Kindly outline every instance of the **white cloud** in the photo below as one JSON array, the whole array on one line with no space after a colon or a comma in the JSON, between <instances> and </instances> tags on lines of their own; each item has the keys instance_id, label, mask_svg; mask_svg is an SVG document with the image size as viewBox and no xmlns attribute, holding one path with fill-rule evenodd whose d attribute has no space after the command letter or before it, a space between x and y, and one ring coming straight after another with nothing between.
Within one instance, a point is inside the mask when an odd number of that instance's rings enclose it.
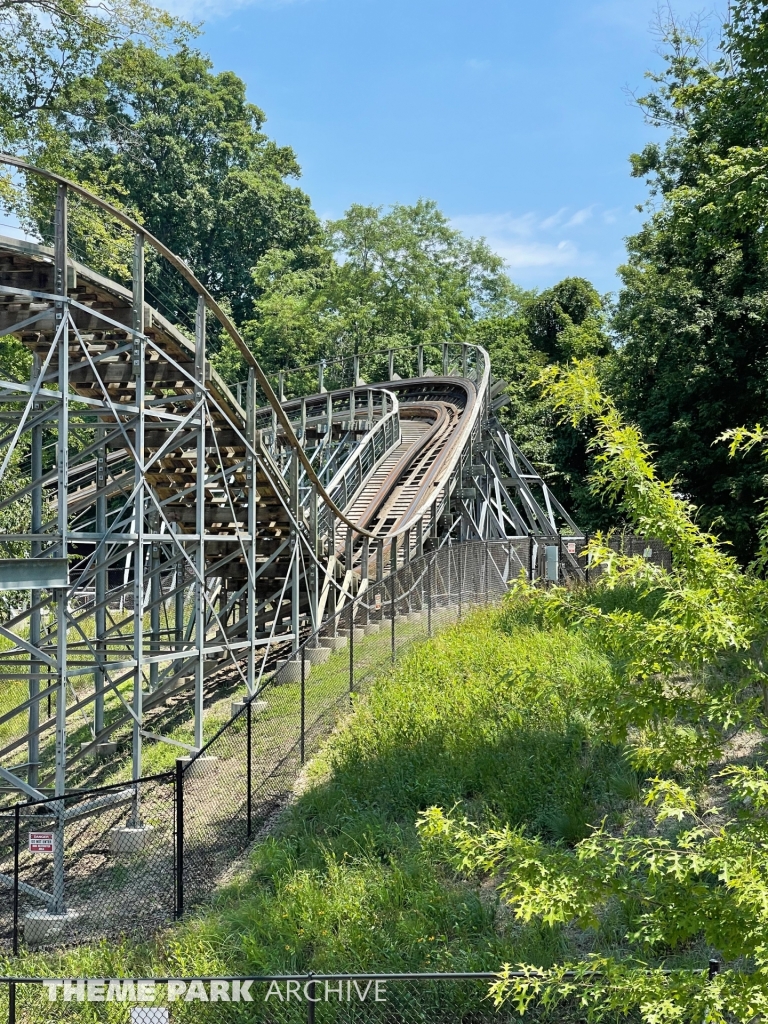
<instances>
[{"instance_id":1,"label":"white cloud","mask_svg":"<svg viewBox=\"0 0 768 1024\"><path fill-rule=\"evenodd\" d=\"M545 230L548 230L560 224L564 216L567 212L568 207L563 207L554 214L548 217L540 223L540 227Z\"/></svg>"},{"instance_id":2,"label":"white cloud","mask_svg":"<svg viewBox=\"0 0 768 1024\"><path fill-rule=\"evenodd\" d=\"M475 237L484 236L491 248L501 256L511 271L567 267L573 270L590 265L593 257L582 251L570 235L564 233L567 227L577 228L585 223L592 214L593 205L573 214L567 222L563 223L568 211L567 206L543 218L533 212L517 215L509 213L459 216L452 218L453 225L466 234Z\"/></svg>"},{"instance_id":3,"label":"white cloud","mask_svg":"<svg viewBox=\"0 0 768 1024\"><path fill-rule=\"evenodd\" d=\"M491 62L488 60L473 59L466 60L465 66L472 71L481 71L486 70L491 67Z\"/></svg>"},{"instance_id":4,"label":"white cloud","mask_svg":"<svg viewBox=\"0 0 768 1024\"><path fill-rule=\"evenodd\" d=\"M570 218L565 225L566 228L580 226L591 218L595 203L587 207L576 211Z\"/></svg>"}]
</instances>

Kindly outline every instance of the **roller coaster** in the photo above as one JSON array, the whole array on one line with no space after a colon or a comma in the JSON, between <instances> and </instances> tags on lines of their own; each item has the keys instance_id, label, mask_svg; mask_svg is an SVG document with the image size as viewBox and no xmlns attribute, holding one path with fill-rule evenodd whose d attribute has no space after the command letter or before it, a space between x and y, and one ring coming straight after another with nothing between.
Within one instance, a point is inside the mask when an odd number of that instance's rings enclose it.
<instances>
[{"instance_id":1,"label":"roller coaster","mask_svg":"<svg viewBox=\"0 0 768 1024\"><path fill-rule=\"evenodd\" d=\"M525 538L530 575L556 580L565 569L580 574L570 539L584 536L498 420L507 384L493 378L488 353L479 346L446 342L441 346L369 353L267 376L218 302L184 263L133 219L75 183L7 156L0 158L13 174L47 189L54 210L49 243L0 236L0 336L14 335L27 355L22 370L0 381L0 511L11 525L0 536L0 587L4 610L0 630L0 780L5 800L63 797L77 767L94 754L108 756L118 734L128 734L133 778L141 776L143 743L176 743L163 732L164 711L183 704L194 722L190 757L205 743L205 694L224 684L248 698L268 672L291 677L299 644L337 614L341 605L424 552L469 541ZM73 205L96 216L133 251L130 281L106 278L75 257L69 231ZM147 297L145 259L175 275L195 314L193 324ZM248 369L248 379L230 388L211 366L206 348L222 330L234 341ZM86 722L89 738L73 745L72 734Z\"/></svg>"}]
</instances>

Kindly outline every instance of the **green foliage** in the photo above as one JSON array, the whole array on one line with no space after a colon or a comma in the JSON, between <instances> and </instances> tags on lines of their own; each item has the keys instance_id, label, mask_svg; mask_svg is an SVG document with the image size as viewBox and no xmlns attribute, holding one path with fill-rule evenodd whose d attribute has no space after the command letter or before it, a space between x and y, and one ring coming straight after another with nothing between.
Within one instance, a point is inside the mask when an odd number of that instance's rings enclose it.
<instances>
[{"instance_id":1,"label":"green foliage","mask_svg":"<svg viewBox=\"0 0 768 1024\"><path fill-rule=\"evenodd\" d=\"M604 742L625 742L635 772L618 769L612 788L626 794L641 789L653 817L627 821L622 829L605 819L572 847L552 847L513 818L488 828L462 812L428 808L418 822L425 841L463 875L492 879L519 921L613 931L618 949L609 957L602 951L517 980L506 968L493 993L500 1002L510 998L521 1012L534 1001L549 1007L573 1000L591 1020L610 1012L639 1013L645 1021L748 1020L763 1013L768 1003L768 816L768 784L762 742L767 727L763 663L766 635L766 582L742 570L712 535L695 524L695 509L657 474L639 430L622 419L613 402L602 394L592 364L581 362L568 371L552 368L545 374L545 392L554 405L576 425L589 416L595 431L589 445L596 462L591 486L611 503L617 503L639 532L662 538L673 554L671 571L610 551L600 536L590 547L590 560L604 570L591 587L534 590L521 581L511 592L504 611L508 629L547 624L579 636L608 661L610 671L584 677L577 706ZM684 956L695 944L747 969L726 972L710 987L691 968L666 976L664 966ZM756 443L761 433L738 432L733 443Z\"/></svg>"},{"instance_id":2,"label":"green foliage","mask_svg":"<svg viewBox=\"0 0 768 1024\"><path fill-rule=\"evenodd\" d=\"M587 447L590 423L575 425L560 422L550 400L543 396L538 385L544 366L564 365L577 356L591 356L600 363L606 363L611 350L607 327L607 306L589 282L581 278L567 278L552 288L540 293L521 295L518 305L509 315L483 318L474 325L471 339L489 350L494 376L508 381L508 404L500 410L499 417L506 429L552 487L582 529L590 531L616 524L616 516L596 499L586 482L592 464Z\"/></svg>"},{"instance_id":3,"label":"green foliage","mask_svg":"<svg viewBox=\"0 0 768 1024\"><path fill-rule=\"evenodd\" d=\"M60 100L55 112L56 140L39 151L39 163L65 172L95 190L112 196L137 213L147 228L187 262L214 295L227 297L237 322L251 314L256 293L250 270L268 250L300 248L318 235L318 224L305 194L285 180L300 175L294 152L277 146L263 133L264 113L245 99L245 84L231 72L213 74L211 61L183 40L171 53L163 53L140 41L128 40L106 51L91 74L80 77ZM178 278L156 262L146 270L151 297L168 313L193 312L194 302ZM86 245L89 233L75 231L77 237Z\"/></svg>"},{"instance_id":4,"label":"green foliage","mask_svg":"<svg viewBox=\"0 0 768 1024\"><path fill-rule=\"evenodd\" d=\"M0 5L0 143L5 151L19 146L24 150L36 149L39 145L51 143L56 138L56 120L70 90L76 89L80 80L93 72L102 56L112 45L128 36L140 34L154 45L162 46L170 33L182 27L166 13L141 0L120 0L94 5L82 0L4 0Z\"/></svg>"},{"instance_id":5,"label":"green foliage","mask_svg":"<svg viewBox=\"0 0 768 1024\"><path fill-rule=\"evenodd\" d=\"M248 867L210 909L188 918L149 948L126 950L125 966L117 965L111 948L79 949L59 958L34 953L24 968L64 977L81 973L186 975L321 971L495 969L503 960L522 959L547 968L574 951L564 930L515 923L492 894L447 872L440 854L421 843L415 828L416 815L440 801L488 824L503 818L557 840L556 828L585 816L597 819L623 805L610 794L611 781L622 766L620 750L592 741L589 726L578 710L585 679L606 674L608 662L582 638L565 629L515 624L495 610L482 610L409 652L359 703L312 766L300 792L269 835L256 844Z\"/></svg>"},{"instance_id":6,"label":"green foliage","mask_svg":"<svg viewBox=\"0 0 768 1024\"><path fill-rule=\"evenodd\" d=\"M667 70L653 78L654 92L640 100L650 122L670 131L665 145L652 144L632 158L633 174L649 181L653 212L640 232L628 240L629 258L621 272L624 283L613 324L622 340L613 387L622 409L636 419L654 450L663 475L676 478L678 489L698 505L705 524L715 523L743 560L752 555L757 538L752 503L766 494L765 474L756 455L730 464L724 447L712 444L725 430L766 419L768 365L768 253L764 231L768 202L765 138L768 52L763 3L741 0L731 5L716 60L709 60L705 46L674 21L667 27Z\"/></svg>"},{"instance_id":7,"label":"green foliage","mask_svg":"<svg viewBox=\"0 0 768 1024\"><path fill-rule=\"evenodd\" d=\"M253 276L260 291L254 320L247 328L252 347L272 368L387 348L412 348L419 343L438 347L443 341L463 341L475 320L509 311L519 294L502 271L503 261L482 241L468 239L451 227L433 201L421 200L412 206L396 204L386 213L379 207L352 206L341 220L326 224L322 242L288 253L277 251L267 253L257 265Z\"/></svg>"}]
</instances>

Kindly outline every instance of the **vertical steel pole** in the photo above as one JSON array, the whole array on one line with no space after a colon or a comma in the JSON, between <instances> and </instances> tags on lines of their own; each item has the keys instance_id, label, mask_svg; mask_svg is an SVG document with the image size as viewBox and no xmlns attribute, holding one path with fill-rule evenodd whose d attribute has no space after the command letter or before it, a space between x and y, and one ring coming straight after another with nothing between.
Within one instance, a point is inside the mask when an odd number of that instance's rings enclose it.
<instances>
[{"instance_id":1,"label":"vertical steel pole","mask_svg":"<svg viewBox=\"0 0 768 1024\"><path fill-rule=\"evenodd\" d=\"M370 620L369 615L370 595L368 591L370 551L370 545L369 538L364 536L362 540L360 575L360 579L361 589L364 595L361 599L361 621L364 626L368 625ZM363 583L365 583L365 589L363 589Z\"/></svg>"},{"instance_id":2,"label":"vertical steel pole","mask_svg":"<svg viewBox=\"0 0 768 1024\"><path fill-rule=\"evenodd\" d=\"M184 907L184 779L183 760L179 757L176 761L175 782L175 806L176 810L175 833L175 918L179 919L183 915Z\"/></svg>"},{"instance_id":3,"label":"vertical steel pole","mask_svg":"<svg viewBox=\"0 0 768 1024\"><path fill-rule=\"evenodd\" d=\"M18 803L14 806L14 844L13 861L14 865L13 872L13 921L12 952L15 957L18 953L19 895L19 872L20 818L20 807Z\"/></svg>"},{"instance_id":4,"label":"vertical steel pole","mask_svg":"<svg viewBox=\"0 0 768 1024\"><path fill-rule=\"evenodd\" d=\"M300 701L300 761L302 765L305 763L305 702L306 680L306 652L304 647L302 647L301 654L301 678Z\"/></svg>"},{"instance_id":5,"label":"vertical steel pole","mask_svg":"<svg viewBox=\"0 0 768 1024\"><path fill-rule=\"evenodd\" d=\"M58 334L58 383L61 396L59 408L57 450L58 554L62 559L68 556L68 522L67 518L68 498L69 384L68 378L69 362L68 310L66 301L67 285L67 187L60 183L57 187L55 218L54 259L55 293L65 299L55 302L55 321ZM55 795L63 798L65 792L67 671L68 595L66 588L59 588L55 591L57 607L57 674L55 752ZM55 804L58 819L54 847L53 896L52 912L64 913L64 799Z\"/></svg>"},{"instance_id":6,"label":"vertical steel pole","mask_svg":"<svg viewBox=\"0 0 768 1024\"><path fill-rule=\"evenodd\" d=\"M249 839L252 833L252 702L249 698L246 705L247 724L246 751L246 769L247 801L247 835Z\"/></svg>"},{"instance_id":7,"label":"vertical steel pole","mask_svg":"<svg viewBox=\"0 0 768 1024\"><path fill-rule=\"evenodd\" d=\"M528 555L528 582L533 582L533 553L534 543L533 536L529 534Z\"/></svg>"},{"instance_id":8,"label":"vertical steel pole","mask_svg":"<svg viewBox=\"0 0 768 1024\"><path fill-rule=\"evenodd\" d=\"M28 766L27 779L32 788L38 788L39 750L39 709L40 661L32 654L30 662L30 673L29 688L30 704L28 716L29 733L28 738ZM34 426L31 431L31 479L33 486L31 496L31 530L34 536L42 532L42 486L39 482L43 474L42 450L43 438L42 426ZM41 611L39 607L42 596L42 591L34 589L31 593L32 610L30 614L29 639L32 646L39 649L41 641ZM40 374L41 362L39 355L35 354L33 358L32 385ZM32 540L30 554L34 557L39 556L43 549L40 540ZM40 408L40 403L35 403L35 409Z\"/></svg>"},{"instance_id":9,"label":"vertical steel pole","mask_svg":"<svg viewBox=\"0 0 768 1024\"><path fill-rule=\"evenodd\" d=\"M435 560L436 556L432 556L429 561L427 572L427 606L428 618L427 622L428 628L428 636L432 637L432 613L433 591L433 580Z\"/></svg>"},{"instance_id":10,"label":"vertical steel pole","mask_svg":"<svg viewBox=\"0 0 768 1024\"><path fill-rule=\"evenodd\" d=\"M390 552L390 569L391 591L390 611L391 627L391 658L394 663L396 655L395 642L395 626L396 604L397 540L394 536L391 541Z\"/></svg>"},{"instance_id":11,"label":"vertical steel pole","mask_svg":"<svg viewBox=\"0 0 768 1024\"><path fill-rule=\"evenodd\" d=\"M15 981L11 981L8 983L9 991L9 1009L8 1024L16 1024L16 985Z\"/></svg>"},{"instance_id":12,"label":"vertical steel pole","mask_svg":"<svg viewBox=\"0 0 768 1024\"><path fill-rule=\"evenodd\" d=\"M417 376L420 378L424 376L424 349L423 344L419 344L417 350Z\"/></svg>"},{"instance_id":13,"label":"vertical steel pole","mask_svg":"<svg viewBox=\"0 0 768 1024\"><path fill-rule=\"evenodd\" d=\"M184 561L181 554L178 550L176 556L177 560L175 576L175 591L174 624L176 649L180 650L184 640L184 607L185 603L184 582ZM177 532L181 532L177 526Z\"/></svg>"},{"instance_id":14,"label":"vertical steel pole","mask_svg":"<svg viewBox=\"0 0 768 1024\"><path fill-rule=\"evenodd\" d=\"M149 545L150 557L150 654L157 655L160 651L160 607L162 594L161 587L161 551L159 542L156 538L159 533L160 524L157 512L152 511L150 531L155 535ZM159 676L159 663L152 661L150 665L149 688L152 693L157 687Z\"/></svg>"},{"instance_id":15,"label":"vertical steel pole","mask_svg":"<svg viewBox=\"0 0 768 1024\"><path fill-rule=\"evenodd\" d=\"M354 602L350 593L350 598L348 607L349 623L349 690L350 696L354 691Z\"/></svg>"},{"instance_id":16,"label":"vertical steel pole","mask_svg":"<svg viewBox=\"0 0 768 1024\"><path fill-rule=\"evenodd\" d=\"M204 298L200 295L197 306L195 338L195 376L197 383L195 398L198 405L196 477L196 529L197 539L195 565L194 608L195 622L195 650L196 654L195 671L194 723L193 745L197 751L204 745L203 712L204 663L205 658L205 527L206 441L207 419L205 401L206 323L206 310Z\"/></svg>"},{"instance_id":17,"label":"vertical steel pole","mask_svg":"<svg viewBox=\"0 0 768 1024\"><path fill-rule=\"evenodd\" d=\"M321 557L321 548L319 536L318 503L318 495L315 484L310 484L309 500L310 504L309 512L310 540L310 546L315 558L311 559L308 570L309 576L309 596L311 627L312 631L318 630L321 624L318 619L319 597L319 575L318 564Z\"/></svg>"},{"instance_id":18,"label":"vertical steel pole","mask_svg":"<svg viewBox=\"0 0 768 1024\"><path fill-rule=\"evenodd\" d=\"M246 678L248 696L254 695L256 683L256 596L255 584L256 562L257 502L256 484L257 468L254 452L256 440L255 417L256 398L254 373L252 367L249 371L246 398L246 437L249 446L246 450L246 481L248 500L247 518L249 539L246 551L248 560L247 571L247 638L249 645ZM250 728L250 703L249 705L249 730Z\"/></svg>"},{"instance_id":19,"label":"vertical steel pole","mask_svg":"<svg viewBox=\"0 0 768 1024\"><path fill-rule=\"evenodd\" d=\"M292 448L290 470L290 500L291 512L295 521L292 531L292 571L291 594L291 621L293 637L292 644L292 652L295 656L299 646L300 620L300 556L299 517L300 513L299 504L299 463L297 451Z\"/></svg>"},{"instance_id":20,"label":"vertical steel pole","mask_svg":"<svg viewBox=\"0 0 768 1024\"><path fill-rule=\"evenodd\" d=\"M458 601L458 618L461 619L462 613L462 600L463 578L460 552L461 547L459 544L459 551L455 551L454 555L458 563L458 567L456 573L456 578Z\"/></svg>"},{"instance_id":21,"label":"vertical steel pole","mask_svg":"<svg viewBox=\"0 0 768 1024\"><path fill-rule=\"evenodd\" d=\"M392 382L394 375L394 351L390 348L388 351L388 380Z\"/></svg>"},{"instance_id":22,"label":"vertical steel pole","mask_svg":"<svg viewBox=\"0 0 768 1024\"><path fill-rule=\"evenodd\" d=\"M94 732L98 736L104 727L104 701L106 646L105 640L107 615L106 610L107 577L105 537L107 526L107 506L106 491L107 457L105 440L107 427L101 425L96 428L96 438L99 443L96 459L96 485L95 522L97 537L97 568L95 580L95 635L96 661L94 675L95 690L94 711Z\"/></svg>"},{"instance_id":23,"label":"vertical steel pole","mask_svg":"<svg viewBox=\"0 0 768 1024\"><path fill-rule=\"evenodd\" d=\"M134 524L135 534L133 568L133 648L134 652L133 697L132 777L135 783L142 775L143 674L143 633L144 562L145 546L144 443L146 391L145 384L144 292L144 259L143 236L136 234L134 241L132 314L133 329L139 333L133 337L133 361L132 372L135 382L135 401L137 409L134 437L135 457L135 470ZM140 828L139 786L135 785L134 804L131 825Z\"/></svg>"}]
</instances>

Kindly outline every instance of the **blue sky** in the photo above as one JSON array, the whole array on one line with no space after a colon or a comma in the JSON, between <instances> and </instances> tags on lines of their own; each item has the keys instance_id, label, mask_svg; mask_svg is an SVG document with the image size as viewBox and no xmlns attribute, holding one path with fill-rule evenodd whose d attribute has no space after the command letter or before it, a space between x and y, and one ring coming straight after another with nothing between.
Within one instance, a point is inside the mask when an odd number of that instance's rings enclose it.
<instances>
[{"instance_id":1,"label":"blue sky","mask_svg":"<svg viewBox=\"0 0 768 1024\"><path fill-rule=\"evenodd\" d=\"M624 256L623 239L642 223L634 206L645 197L644 185L629 176L628 155L655 136L626 92L645 89L644 71L661 64L651 27L657 0L250 0L168 0L178 12L205 20L200 45L211 54L217 70L232 69L247 82L249 98L265 110L269 135L295 149L304 173L301 181L320 216L339 217L351 202L382 205L431 197L462 231L484 236L507 261L512 278L523 286L544 288L571 273L590 277L602 292L617 288L615 269ZM675 0L675 11L684 16L704 9L701 3Z\"/></svg>"}]
</instances>

